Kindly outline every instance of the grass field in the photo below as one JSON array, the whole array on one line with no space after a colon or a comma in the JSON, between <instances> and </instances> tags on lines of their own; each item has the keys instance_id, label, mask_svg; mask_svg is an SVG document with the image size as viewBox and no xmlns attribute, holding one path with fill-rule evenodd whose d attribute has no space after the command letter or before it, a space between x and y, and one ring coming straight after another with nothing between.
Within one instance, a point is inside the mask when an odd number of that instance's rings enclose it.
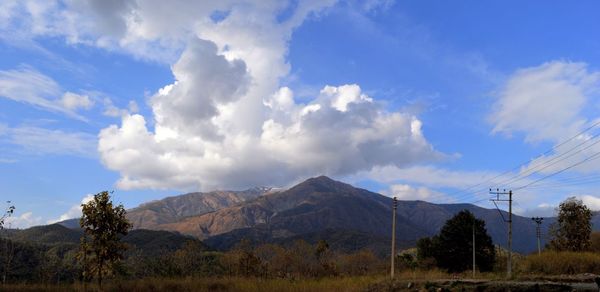
<instances>
[{"instance_id":1,"label":"grass field","mask_svg":"<svg viewBox=\"0 0 600 292\"><path fill-rule=\"evenodd\" d=\"M508 281L504 280L502 275L493 273L485 274L479 274L473 279L470 273L456 274L449 274L434 270L435 271L408 271L397 273L395 281L391 282L388 275L380 275L345 277L329 277L318 279L270 279L227 277L211 278L152 278L140 280L126 280L122 281L112 280L104 282L102 291L262 291L289 291L293 292L310 291L403 291L408 290L435 291L442 287L453 291L504 291L508 289L515 291L570 291L575 287L580 291L597 291L592 278L573 278L577 281L572 281L568 278L551 280L529 276L525 278ZM100 291L97 285L77 283L62 285L25 284L0 286L0 291Z\"/></svg>"},{"instance_id":2,"label":"grass field","mask_svg":"<svg viewBox=\"0 0 600 292\"><path fill-rule=\"evenodd\" d=\"M381 276L367 276L365 277L343 277L316 279L304 279L300 280L278 279L234 278L196 278L166 279L153 278L153 279L119 281L109 281L103 285L103 291L363 291L367 290L369 286L382 281L385 278ZM17 285L0 286L0 290L5 291L99 291L98 286L93 284L85 285L77 283L70 285L27 285L23 284Z\"/></svg>"},{"instance_id":3,"label":"grass field","mask_svg":"<svg viewBox=\"0 0 600 292\"><path fill-rule=\"evenodd\" d=\"M600 257L592 253L545 252L541 255L532 255L521 259L515 264L515 279L505 280L505 272L485 273L477 273L474 279L471 273L449 274L439 270L411 270L397 271L395 281L390 281L389 275L379 274L364 276L339 276L333 277L289 279L273 278L267 279L247 277L196 277L174 278L148 278L136 280L108 280L104 282L102 291L267 291L367 291L371 292L382 291L390 291L419 290L434 291L440 288L461 291L504 291L508 289L515 291L569 291L573 289L584 291L597 291L594 281L596 276L588 273L600 273ZM0 291L101 291L96 284L75 283L62 285L20 284L0 286Z\"/></svg>"},{"instance_id":4,"label":"grass field","mask_svg":"<svg viewBox=\"0 0 600 292\"><path fill-rule=\"evenodd\" d=\"M185 278L154 278L139 280L126 280L122 281L112 280L103 284L103 291L292 291L370 291L380 291L379 289L390 285L389 275L372 275L368 276L340 277L328 277L317 279L269 279L232 277L202 278L189 277ZM0 291L99 291L98 286L94 284L84 285L80 283L75 284L59 285L25 284L0 286ZM434 269L433 271L404 271L396 274L397 282L407 283L412 282L425 282L454 277ZM466 274L460 276L466 278Z\"/></svg>"}]
</instances>

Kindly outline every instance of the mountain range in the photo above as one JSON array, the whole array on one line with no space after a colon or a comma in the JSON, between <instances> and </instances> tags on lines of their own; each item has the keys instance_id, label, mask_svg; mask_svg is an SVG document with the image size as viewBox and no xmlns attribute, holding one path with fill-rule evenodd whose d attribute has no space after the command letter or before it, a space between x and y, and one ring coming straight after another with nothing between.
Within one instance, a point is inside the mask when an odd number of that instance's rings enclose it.
<instances>
[{"instance_id":1,"label":"mountain range","mask_svg":"<svg viewBox=\"0 0 600 292\"><path fill-rule=\"evenodd\" d=\"M143 204L128 211L128 217L136 229L147 229L171 231L201 239L209 246L218 249L229 249L244 237L255 243L272 242L286 244L298 239L303 239L313 243L324 238L333 246L343 250L371 249L381 254L388 251L391 229L392 199L388 197L322 176L309 179L287 190L273 190L269 188L254 188L243 191L218 191L206 193L189 193ZM469 210L477 217L485 221L487 229L495 244L507 247L507 225L497 209L488 209L469 204L437 204L421 201L398 201L396 232L399 248L413 247L419 238L437 234L446 221L461 210ZM535 225L531 219L513 214L513 251L529 253L536 249ZM547 234L548 227L556 218L546 218L542 225L542 234ZM70 228L76 227L76 219L59 223ZM594 223L600 221L599 216L594 216ZM502 210L504 218L508 218L508 214ZM541 241L547 241L545 235Z\"/></svg>"}]
</instances>

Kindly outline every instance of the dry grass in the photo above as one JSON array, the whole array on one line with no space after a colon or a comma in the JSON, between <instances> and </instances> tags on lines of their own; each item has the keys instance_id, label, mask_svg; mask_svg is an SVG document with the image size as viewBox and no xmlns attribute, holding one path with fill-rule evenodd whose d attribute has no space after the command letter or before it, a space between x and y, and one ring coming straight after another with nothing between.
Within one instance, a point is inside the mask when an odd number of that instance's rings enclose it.
<instances>
[{"instance_id":1,"label":"dry grass","mask_svg":"<svg viewBox=\"0 0 600 292\"><path fill-rule=\"evenodd\" d=\"M236 278L190 278L172 279L156 278L139 280L123 281L116 281L108 282L102 286L104 291L363 291L371 284L381 280L382 276L366 276L362 277L343 277L316 279L306 279L298 280L276 279ZM98 291L97 285L89 285L85 287L81 284L45 286L46 285L28 285L23 284L19 285L0 286L0 291Z\"/></svg>"},{"instance_id":2,"label":"dry grass","mask_svg":"<svg viewBox=\"0 0 600 292\"><path fill-rule=\"evenodd\" d=\"M318 279L269 279L228 277L216 278L153 278L138 280L108 281L103 285L104 291L289 291L293 292L314 291L364 291L373 286L383 283L389 282L389 275L372 275L368 276L340 277L329 277ZM69 285L50 285L28 284L0 286L0 291L99 291L96 285L89 285L85 287L79 283ZM469 273L451 275L437 270L428 271L403 271L396 274L397 281L408 282L424 282L451 278L465 279L470 277ZM478 275L482 278L486 275Z\"/></svg>"},{"instance_id":3,"label":"dry grass","mask_svg":"<svg viewBox=\"0 0 600 292\"><path fill-rule=\"evenodd\" d=\"M103 291L289 291L293 292L316 291L385 291L390 286L389 275L378 274L380 275L327 277L319 279L272 279L225 277L203 278L194 277L180 278L149 278L138 280L106 281ZM530 256L524 259L519 266L521 274L565 274L564 270L571 266L574 273L595 271L586 269L594 267L597 272L600 268L600 255L596 254L556 253L545 253L540 256ZM441 283L473 279L471 272L465 272L457 274L449 274L434 268L433 270L406 270L397 272L393 287L406 287L406 283L412 283L418 287L424 287L430 283ZM95 284L84 285L79 283L62 285L24 284L16 285L0 286L0 291L100 291ZM476 273L475 281L484 281L504 280L504 273ZM567 268L562 269L563 265L567 265Z\"/></svg>"},{"instance_id":4,"label":"dry grass","mask_svg":"<svg viewBox=\"0 0 600 292\"><path fill-rule=\"evenodd\" d=\"M589 273L600 274L600 254L591 252L562 252L548 251L543 253L540 255L531 255L522 260L519 265L519 270L523 273L535 274L554 275L566 274L571 275L576 274Z\"/></svg>"}]
</instances>

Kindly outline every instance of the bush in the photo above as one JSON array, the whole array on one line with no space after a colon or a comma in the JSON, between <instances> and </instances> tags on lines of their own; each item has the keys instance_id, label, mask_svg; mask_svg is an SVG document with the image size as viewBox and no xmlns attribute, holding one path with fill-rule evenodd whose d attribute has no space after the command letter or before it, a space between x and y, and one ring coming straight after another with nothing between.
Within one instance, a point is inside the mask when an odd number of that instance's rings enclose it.
<instances>
[{"instance_id":1,"label":"bush","mask_svg":"<svg viewBox=\"0 0 600 292\"><path fill-rule=\"evenodd\" d=\"M591 273L600 274L600 254L589 252L565 252L547 251L538 256L537 254L528 256L522 261L520 267L523 272L547 274L568 274Z\"/></svg>"}]
</instances>

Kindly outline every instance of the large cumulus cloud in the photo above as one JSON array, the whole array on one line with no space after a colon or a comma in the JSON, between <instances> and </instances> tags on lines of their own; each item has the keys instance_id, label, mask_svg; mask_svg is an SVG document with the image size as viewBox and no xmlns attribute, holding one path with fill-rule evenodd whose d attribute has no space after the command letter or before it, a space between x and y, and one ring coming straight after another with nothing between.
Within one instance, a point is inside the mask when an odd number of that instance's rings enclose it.
<instances>
[{"instance_id":1,"label":"large cumulus cloud","mask_svg":"<svg viewBox=\"0 0 600 292\"><path fill-rule=\"evenodd\" d=\"M354 94L343 110L336 108L338 99L327 92L335 87L327 86L321 95L308 104L294 103L292 90L284 87L274 94L264 105L268 117L263 121L260 133L256 135L233 128L228 128L226 123L213 125L222 139L218 140L205 139L199 134L171 129L167 135L162 133L163 124L157 123L155 132L149 131L144 117L138 115L126 116L121 126L112 126L101 131L99 147L103 160L108 167L121 172L122 178L119 182L120 188L165 188L169 187L210 189L214 188L272 184L284 185L307 176L319 174L338 175L350 174L380 165L392 165L400 167L441 157L424 138L421 129L421 123L415 116L397 112L388 112L361 92L357 85L345 85L334 88L342 94ZM354 93L345 93L346 89Z\"/></svg>"},{"instance_id":2,"label":"large cumulus cloud","mask_svg":"<svg viewBox=\"0 0 600 292\"><path fill-rule=\"evenodd\" d=\"M311 99L296 100L292 88L282 87L282 80L288 77L292 65L287 62L288 45L294 29L310 16L317 17L336 1L135 1L73 1L67 0L43 2L28 1L0 4L6 13L0 15L0 31L18 32L19 38L64 37L67 42L99 47L171 66L174 82L164 85L148 99L152 114L145 115L123 112L121 123L105 127L99 134L98 149L102 161L107 167L120 173L119 187L127 189L138 188L167 188L190 189L237 188L255 185L287 185L305 177L319 174L344 175L369 170L376 166L404 167L415 163L439 159L442 155L433 149L422 134L422 124L418 117L408 113L389 111L350 80L345 84L330 84L323 80L322 91Z\"/></svg>"}]
</instances>

